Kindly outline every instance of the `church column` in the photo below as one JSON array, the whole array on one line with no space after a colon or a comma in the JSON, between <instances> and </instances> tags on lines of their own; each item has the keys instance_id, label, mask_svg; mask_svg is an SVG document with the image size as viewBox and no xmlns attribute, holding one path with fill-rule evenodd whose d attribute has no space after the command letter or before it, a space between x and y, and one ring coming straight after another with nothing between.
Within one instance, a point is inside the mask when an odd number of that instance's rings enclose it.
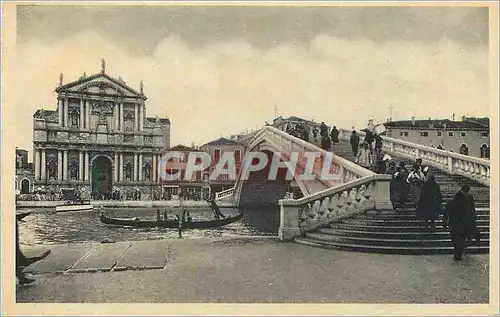
<instances>
[{"instance_id":1,"label":"church column","mask_svg":"<svg viewBox=\"0 0 500 317\"><path fill-rule=\"evenodd\" d=\"M65 121L64 125L65 127L69 127L69 98L66 97L64 100L64 121Z\"/></svg>"},{"instance_id":2,"label":"church column","mask_svg":"<svg viewBox=\"0 0 500 317\"><path fill-rule=\"evenodd\" d=\"M89 130L90 128L90 119L91 107L90 102L89 100L85 100L85 104L86 118L86 129Z\"/></svg>"},{"instance_id":3,"label":"church column","mask_svg":"<svg viewBox=\"0 0 500 317\"><path fill-rule=\"evenodd\" d=\"M46 180L46 169L47 171L46 164L46 150L44 149L42 150L41 151L41 180L44 181Z\"/></svg>"},{"instance_id":4,"label":"church column","mask_svg":"<svg viewBox=\"0 0 500 317\"><path fill-rule=\"evenodd\" d=\"M161 182L161 179L163 175L162 172L162 158L161 154L158 154L157 157L158 164L157 165L157 182Z\"/></svg>"},{"instance_id":5,"label":"church column","mask_svg":"<svg viewBox=\"0 0 500 317\"><path fill-rule=\"evenodd\" d=\"M64 99L60 98L58 100L58 122L60 127L62 127L64 126L63 121L64 111L63 113L64 107L63 100Z\"/></svg>"},{"instance_id":6,"label":"church column","mask_svg":"<svg viewBox=\"0 0 500 317\"><path fill-rule=\"evenodd\" d=\"M137 178L138 167L137 169L138 165L138 157L137 153L134 153L134 158L133 175L133 180L135 183L138 179Z\"/></svg>"},{"instance_id":7,"label":"church column","mask_svg":"<svg viewBox=\"0 0 500 317\"><path fill-rule=\"evenodd\" d=\"M65 182L68 178L67 172L68 170L68 152L69 151L65 150L63 152L63 179Z\"/></svg>"},{"instance_id":8,"label":"church column","mask_svg":"<svg viewBox=\"0 0 500 317\"><path fill-rule=\"evenodd\" d=\"M119 129L119 105L117 102L114 106L114 117L115 125L114 123L115 129L113 130L118 131Z\"/></svg>"},{"instance_id":9,"label":"church column","mask_svg":"<svg viewBox=\"0 0 500 317\"><path fill-rule=\"evenodd\" d=\"M134 104L134 114L135 112L134 119L134 131L137 131L138 129L138 121L139 123L138 116L138 104Z\"/></svg>"},{"instance_id":10,"label":"church column","mask_svg":"<svg viewBox=\"0 0 500 317\"><path fill-rule=\"evenodd\" d=\"M122 101L120 104L120 110L119 114L120 118L120 130L122 131L126 130L124 128L124 105Z\"/></svg>"},{"instance_id":11,"label":"church column","mask_svg":"<svg viewBox=\"0 0 500 317\"><path fill-rule=\"evenodd\" d=\"M80 99L80 130L84 128L84 100L82 99Z\"/></svg>"},{"instance_id":12,"label":"church column","mask_svg":"<svg viewBox=\"0 0 500 317\"><path fill-rule=\"evenodd\" d=\"M114 157L114 182L118 182L118 177L119 165L118 154L119 153L115 152Z\"/></svg>"},{"instance_id":13,"label":"church column","mask_svg":"<svg viewBox=\"0 0 500 317\"><path fill-rule=\"evenodd\" d=\"M58 151L58 162L57 160L58 172L57 177L59 181L62 181L63 177L62 176L63 164L62 153L59 149Z\"/></svg>"},{"instance_id":14,"label":"church column","mask_svg":"<svg viewBox=\"0 0 500 317\"><path fill-rule=\"evenodd\" d=\"M79 156L79 178L78 176L79 181L83 181L83 176L84 164L83 160L84 161L83 151L80 151Z\"/></svg>"},{"instance_id":15,"label":"church column","mask_svg":"<svg viewBox=\"0 0 500 317\"><path fill-rule=\"evenodd\" d=\"M143 155L144 154L140 153L138 155L139 164L138 165L139 169L138 178L139 181L143 181Z\"/></svg>"},{"instance_id":16,"label":"church column","mask_svg":"<svg viewBox=\"0 0 500 317\"><path fill-rule=\"evenodd\" d=\"M139 109L139 131L143 131L143 123L144 117L143 119L144 113L144 108L143 104L140 104L138 105Z\"/></svg>"},{"instance_id":17,"label":"church column","mask_svg":"<svg viewBox=\"0 0 500 317\"><path fill-rule=\"evenodd\" d=\"M156 174L157 159L156 154L153 153L152 158L152 163L151 180L152 182L156 182L156 178L157 172Z\"/></svg>"},{"instance_id":18,"label":"church column","mask_svg":"<svg viewBox=\"0 0 500 317\"><path fill-rule=\"evenodd\" d=\"M120 156L119 173L119 181L123 181L124 177L124 172L123 157L123 153L120 153L119 156Z\"/></svg>"},{"instance_id":19,"label":"church column","mask_svg":"<svg viewBox=\"0 0 500 317\"><path fill-rule=\"evenodd\" d=\"M40 151L35 149L34 151L35 175L35 180L40 180L40 154L39 156Z\"/></svg>"},{"instance_id":20,"label":"church column","mask_svg":"<svg viewBox=\"0 0 500 317\"><path fill-rule=\"evenodd\" d=\"M90 178L89 177L90 172L89 165L89 153L87 150L85 153L85 157L84 162L85 160L84 167L84 179L85 181L89 181Z\"/></svg>"}]
</instances>

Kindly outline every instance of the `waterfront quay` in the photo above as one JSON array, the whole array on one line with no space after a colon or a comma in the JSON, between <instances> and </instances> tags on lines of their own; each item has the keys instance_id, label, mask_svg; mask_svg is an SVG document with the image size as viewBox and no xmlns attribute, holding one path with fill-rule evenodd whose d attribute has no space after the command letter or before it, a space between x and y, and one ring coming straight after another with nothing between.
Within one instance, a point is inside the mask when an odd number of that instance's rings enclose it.
<instances>
[{"instance_id":1,"label":"waterfront quay","mask_svg":"<svg viewBox=\"0 0 500 317\"><path fill-rule=\"evenodd\" d=\"M273 237L231 237L207 239L194 238L142 241L130 241L107 244L97 243L75 243L50 246L52 252L50 256L28 268L38 278L33 286L17 286L17 303L188 303L415 303L467 303L484 304L489 302L489 255L465 255L463 262L455 262L450 255L400 255L372 254L321 249L294 243L284 243ZM46 250L47 246L23 246L23 251L30 256Z\"/></svg>"}]
</instances>

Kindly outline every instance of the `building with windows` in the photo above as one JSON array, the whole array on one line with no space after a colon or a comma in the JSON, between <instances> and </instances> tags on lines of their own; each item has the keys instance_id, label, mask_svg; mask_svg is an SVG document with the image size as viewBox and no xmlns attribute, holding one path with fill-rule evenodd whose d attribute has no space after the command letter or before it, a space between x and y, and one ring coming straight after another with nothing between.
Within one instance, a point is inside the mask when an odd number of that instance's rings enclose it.
<instances>
[{"instance_id":1,"label":"building with windows","mask_svg":"<svg viewBox=\"0 0 500 317\"><path fill-rule=\"evenodd\" d=\"M165 166L165 175L162 175L162 185L163 189L162 198L167 200L174 199L178 199L179 192L182 191L187 195L187 199L194 200L208 199L210 196L210 188L207 174L206 176L202 170L194 172L186 178L186 171L188 160L188 156L190 152L203 152L200 150L195 148L182 145L177 145L167 150L173 152L181 152L181 158L169 158L169 159ZM201 164L201 158L196 160L196 164Z\"/></svg>"},{"instance_id":2,"label":"building with windows","mask_svg":"<svg viewBox=\"0 0 500 317\"><path fill-rule=\"evenodd\" d=\"M15 195L32 193L34 189L34 180L33 163L28 163L28 151L23 149L16 148L16 164L15 187Z\"/></svg>"},{"instance_id":3,"label":"building with windows","mask_svg":"<svg viewBox=\"0 0 500 317\"><path fill-rule=\"evenodd\" d=\"M78 80L64 84L62 73L57 89L57 103L56 110L38 109L33 116L34 177L35 189L58 192L62 188L72 188L78 190L85 197L102 198L117 190L125 197L132 192L140 191L142 199L151 198L152 194L161 193L160 170L161 152L170 146L170 123L169 118L147 117L145 103L147 99L143 91L142 80L138 91L129 86L121 77L117 79L106 73L105 64L103 59L100 73L88 76L84 73Z\"/></svg>"},{"instance_id":4,"label":"building with windows","mask_svg":"<svg viewBox=\"0 0 500 317\"><path fill-rule=\"evenodd\" d=\"M463 116L461 121L456 121L445 119L439 119L417 120L413 117L411 120L395 121L389 121L383 124L387 129L385 133L386 136L411 142L446 150L466 155L489 159L490 155L490 139L489 118L471 118Z\"/></svg>"},{"instance_id":5,"label":"building with windows","mask_svg":"<svg viewBox=\"0 0 500 317\"><path fill-rule=\"evenodd\" d=\"M211 158L211 166L204 171L204 177L207 177L213 174L216 166L220 159L225 153L229 153L235 157L235 165L236 175L240 174L242 167L242 163L245 152L245 145L237 141L221 137L220 138L207 143L201 146L200 149L209 154ZM220 175L214 180L210 179L210 183L211 193L215 193L234 187L235 181L230 179L229 175Z\"/></svg>"}]
</instances>

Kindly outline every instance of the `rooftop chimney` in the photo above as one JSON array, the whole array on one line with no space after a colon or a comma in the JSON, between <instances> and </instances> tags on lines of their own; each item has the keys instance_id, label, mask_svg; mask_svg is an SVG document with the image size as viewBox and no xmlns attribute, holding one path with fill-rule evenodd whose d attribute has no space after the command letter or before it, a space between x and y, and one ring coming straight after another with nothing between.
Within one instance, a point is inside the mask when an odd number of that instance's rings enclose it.
<instances>
[{"instance_id":1,"label":"rooftop chimney","mask_svg":"<svg viewBox=\"0 0 500 317\"><path fill-rule=\"evenodd\" d=\"M411 117L411 125L414 126L415 126L415 117L413 117L415 116Z\"/></svg>"},{"instance_id":2,"label":"rooftop chimney","mask_svg":"<svg viewBox=\"0 0 500 317\"><path fill-rule=\"evenodd\" d=\"M452 120L453 121L455 121L455 113L453 113Z\"/></svg>"}]
</instances>

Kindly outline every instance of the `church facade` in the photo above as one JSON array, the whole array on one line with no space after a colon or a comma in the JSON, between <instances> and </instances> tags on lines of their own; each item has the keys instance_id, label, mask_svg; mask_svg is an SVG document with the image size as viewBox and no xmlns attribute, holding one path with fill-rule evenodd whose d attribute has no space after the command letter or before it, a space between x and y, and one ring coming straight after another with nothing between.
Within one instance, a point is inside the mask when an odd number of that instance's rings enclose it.
<instances>
[{"instance_id":1,"label":"church facade","mask_svg":"<svg viewBox=\"0 0 500 317\"><path fill-rule=\"evenodd\" d=\"M147 117L143 85L141 80L139 92L130 87L120 78L116 79L108 75L105 70L105 63L103 59L100 73L89 76L85 74L75 81L65 84L61 73L59 86L55 90L57 94L57 110L37 110L34 115L34 130L33 141L35 190L52 191L57 192L61 189L76 189L84 196L100 199L118 190L123 198L135 192L140 192L141 199L153 199L161 195L160 165L162 152L170 147L170 123L169 118Z\"/></svg>"}]
</instances>

